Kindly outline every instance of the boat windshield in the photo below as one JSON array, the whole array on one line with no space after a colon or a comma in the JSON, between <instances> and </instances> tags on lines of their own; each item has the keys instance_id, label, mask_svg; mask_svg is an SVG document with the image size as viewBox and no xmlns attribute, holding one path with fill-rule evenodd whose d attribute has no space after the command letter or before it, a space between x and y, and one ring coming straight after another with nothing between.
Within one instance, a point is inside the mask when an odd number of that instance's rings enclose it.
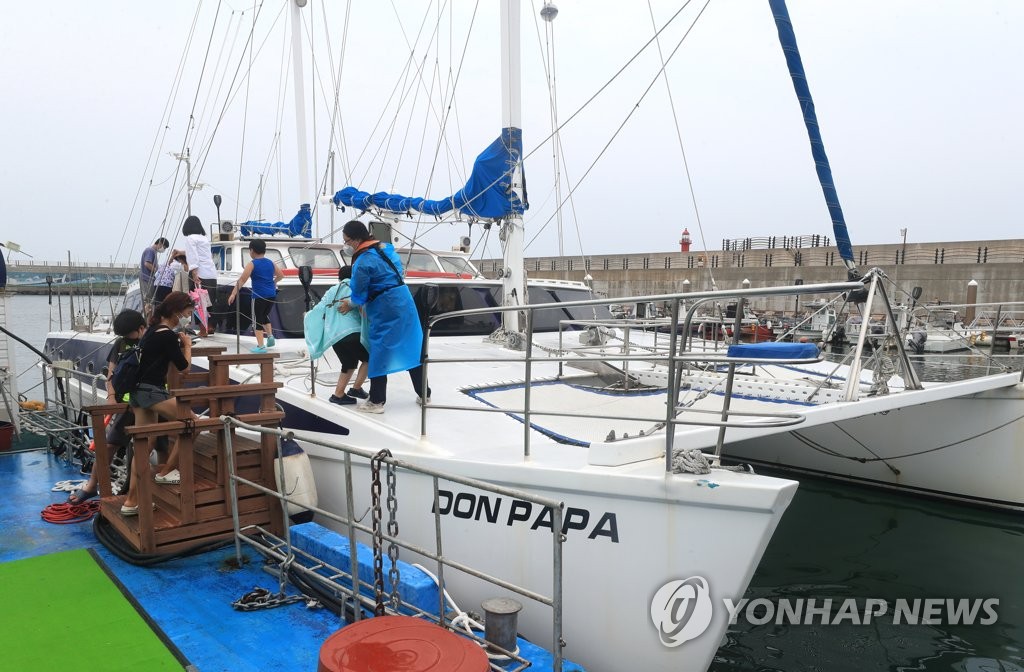
<instances>
[{"instance_id":1,"label":"boat windshield","mask_svg":"<svg viewBox=\"0 0 1024 672\"><path fill-rule=\"evenodd\" d=\"M315 268L340 268L340 263L334 250L329 248L307 247L288 247L288 253L295 267L308 266Z\"/></svg>"},{"instance_id":2,"label":"boat windshield","mask_svg":"<svg viewBox=\"0 0 1024 672\"><path fill-rule=\"evenodd\" d=\"M454 273L476 277L480 275L479 271L466 258L458 256L439 256L438 259L444 272L450 273Z\"/></svg>"},{"instance_id":3,"label":"boat windshield","mask_svg":"<svg viewBox=\"0 0 1024 672\"><path fill-rule=\"evenodd\" d=\"M501 286L468 284L437 286L437 300L429 311L425 311L428 284L409 285L418 308L432 316L447 312L501 306ZM305 311L305 297L303 288L298 286L285 286L279 288L275 309L276 314L275 329L286 337L301 337L303 333L303 318ZM534 332L557 331L560 320L611 320L611 315L606 306L559 308L534 311ZM501 313L495 312L443 320L434 326L432 333L438 335L488 335L501 326ZM531 287L529 297L532 304L588 300L594 298L588 288L544 287ZM317 304L330 286L314 286L310 288L311 305ZM243 316L243 330L248 327Z\"/></svg>"}]
</instances>

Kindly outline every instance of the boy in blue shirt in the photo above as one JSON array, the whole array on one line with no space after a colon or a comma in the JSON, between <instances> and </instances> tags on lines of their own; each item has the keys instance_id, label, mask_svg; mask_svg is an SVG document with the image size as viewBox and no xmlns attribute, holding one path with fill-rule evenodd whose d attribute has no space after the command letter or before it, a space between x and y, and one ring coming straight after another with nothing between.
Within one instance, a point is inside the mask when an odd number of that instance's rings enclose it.
<instances>
[{"instance_id":1,"label":"boy in blue shirt","mask_svg":"<svg viewBox=\"0 0 1024 672\"><path fill-rule=\"evenodd\" d=\"M269 313L277 294L276 286L283 276L281 269L265 257L266 247L265 241L256 239L249 242L249 251L252 259L245 267L229 297L228 304L233 304L241 287L252 277L253 316L254 332L257 344L251 351L258 354L267 353L267 348L275 346L275 340L272 334L272 326L269 319ZM266 346L264 346L264 333L266 333Z\"/></svg>"}]
</instances>

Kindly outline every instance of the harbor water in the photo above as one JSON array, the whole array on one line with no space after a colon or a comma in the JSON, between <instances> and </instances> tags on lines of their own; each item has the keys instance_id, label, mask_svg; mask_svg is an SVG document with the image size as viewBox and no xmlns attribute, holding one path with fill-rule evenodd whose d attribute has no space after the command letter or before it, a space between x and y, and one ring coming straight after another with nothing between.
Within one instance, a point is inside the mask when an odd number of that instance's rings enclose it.
<instances>
[{"instance_id":1,"label":"harbor water","mask_svg":"<svg viewBox=\"0 0 1024 672\"><path fill-rule=\"evenodd\" d=\"M751 603L760 600L763 605L831 600L831 609L808 622L766 617L766 609L743 611L728 633L710 669L714 672L895 671L1024 672L1024 513L983 510L816 479L801 479L801 484L744 596ZM58 309L43 296L16 295L8 298L9 329L41 350L48 329L58 327ZM894 622L892 611L900 603L929 600L987 602L996 618L953 623L947 617L935 622ZM923 378L933 380L949 377L949 362L968 363L983 372L995 362L1017 363L1018 358L972 355L968 357L915 359ZM19 343L16 347L19 387L26 399L42 398L35 355ZM841 603L852 598L862 610L871 601L885 604L887 613L868 620L862 614L840 617ZM60 311L65 327L70 323L66 297Z\"/></svg>"}]
</instances>

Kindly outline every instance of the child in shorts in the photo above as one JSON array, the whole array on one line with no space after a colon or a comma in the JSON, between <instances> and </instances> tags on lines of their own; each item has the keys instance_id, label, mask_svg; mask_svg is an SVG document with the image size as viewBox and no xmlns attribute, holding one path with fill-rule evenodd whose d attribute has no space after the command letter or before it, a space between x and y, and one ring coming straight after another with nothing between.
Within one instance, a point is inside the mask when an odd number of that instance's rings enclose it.
<instances>
[{"instance_id":1,"label":"child in shorts","mask_svg":"<svg viewBox=\"0 0 1024 672\"><path fill-rule=\"evenodd\" d=\"M252 303L254 331L257 345L249 351L257 354L266 353L267 349L275 345L269 314L277 294L276 286L283 276L281 269L265 257L266 249L265 241L257 239L249 242L249 249L251 260L245 267L228 299L228 305L233 304L241 287L251 278L252 282ZM266 342L263 340L266 333Z\"/></svg>"}]
</instances>

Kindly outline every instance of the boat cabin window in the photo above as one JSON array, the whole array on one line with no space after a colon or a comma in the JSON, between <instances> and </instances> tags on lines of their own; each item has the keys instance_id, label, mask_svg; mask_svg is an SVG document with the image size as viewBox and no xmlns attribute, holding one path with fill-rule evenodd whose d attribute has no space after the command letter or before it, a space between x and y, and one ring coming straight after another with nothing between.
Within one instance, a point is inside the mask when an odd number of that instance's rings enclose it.
<instances>
[{"instance_id":1,"label":"boat cabin window","mask_svg":"<svg viewBox=\"0 0 1024 672\"><path fill-rule=\"evenodd\" d=\"M285 268L286 266L281 251L277 249L267 248L265 253L265 257L274 263L275 266L279 268Z\"/></svg>"},{"instance_id":2,"label":"boat cabin window","mask_svg":"<svg viewBox=\"0 0 1024 672\"><path fill-rule=\"evenodd\" d=\"M428 312L431 316L450 311L496 307L500 305L502 290L500 286L466 283L437 285L437 300ZM303 320L306 302L303 288L299 286L281 286L271 316L275 331L285 337L303 337ZM557 331L559 320L612 320L611 315L606 306L546 309L534 312L534 331ZM488 335L501 326L501 313L490 312L479 315L465 316L439 322L433 329L433 335ZM530 303L554 303L593 299L593 295L586 289L530 287ZM421 315L426 311L427 286L417 283L408 285ZM316 305L331 285L315 285L310 288L310 305ZM251 327L248 318L243 313L241 317L243 331Z\"/></svg>"},{"instance_id":3,"label":"boat cabin window","mask_svg":"<svg viewBox=\"0 0 1024 672\"><path fill-rule=\"evenodd\" d=\"M476 277L480 275L476 268L465 257L455 256L439 256L438 259L444 272L461 274L465 276Z\"/></svg>"},{"instance_id":4,"label":"boat cabin window","mask_svg":"<svg viewBox=\"0 0 1024 672\"><path fill-rule=\"evenodd\" d=\"M211 248L212 261L216 269L222 271L232 271L232 257L231 250L222 245L213 245Z\"/></svg>"},{"instance_id":5,"label":"boat cabin window","mask_svg":"<svg viewBox=\"0 0 1024 672\"><path fill-rule=\"evenodd\" d=\"M340 268L340 263L334 250L328 248L306 247L296 247L288 247L288 252L295 267L308 266L315 268Z\"/></svg>"},{"instance_id":6,"label":"boat cabin window","mask_svg":"<svg viewBox=\"0 0 1024 672\"><path fill-rule=\"evenodd\" d=\"M399 255L405 270L433 272L438 272L438 267L432 254L425 252L416 252L404 250L399 252Z\"/></svg>"}]
</instances>

